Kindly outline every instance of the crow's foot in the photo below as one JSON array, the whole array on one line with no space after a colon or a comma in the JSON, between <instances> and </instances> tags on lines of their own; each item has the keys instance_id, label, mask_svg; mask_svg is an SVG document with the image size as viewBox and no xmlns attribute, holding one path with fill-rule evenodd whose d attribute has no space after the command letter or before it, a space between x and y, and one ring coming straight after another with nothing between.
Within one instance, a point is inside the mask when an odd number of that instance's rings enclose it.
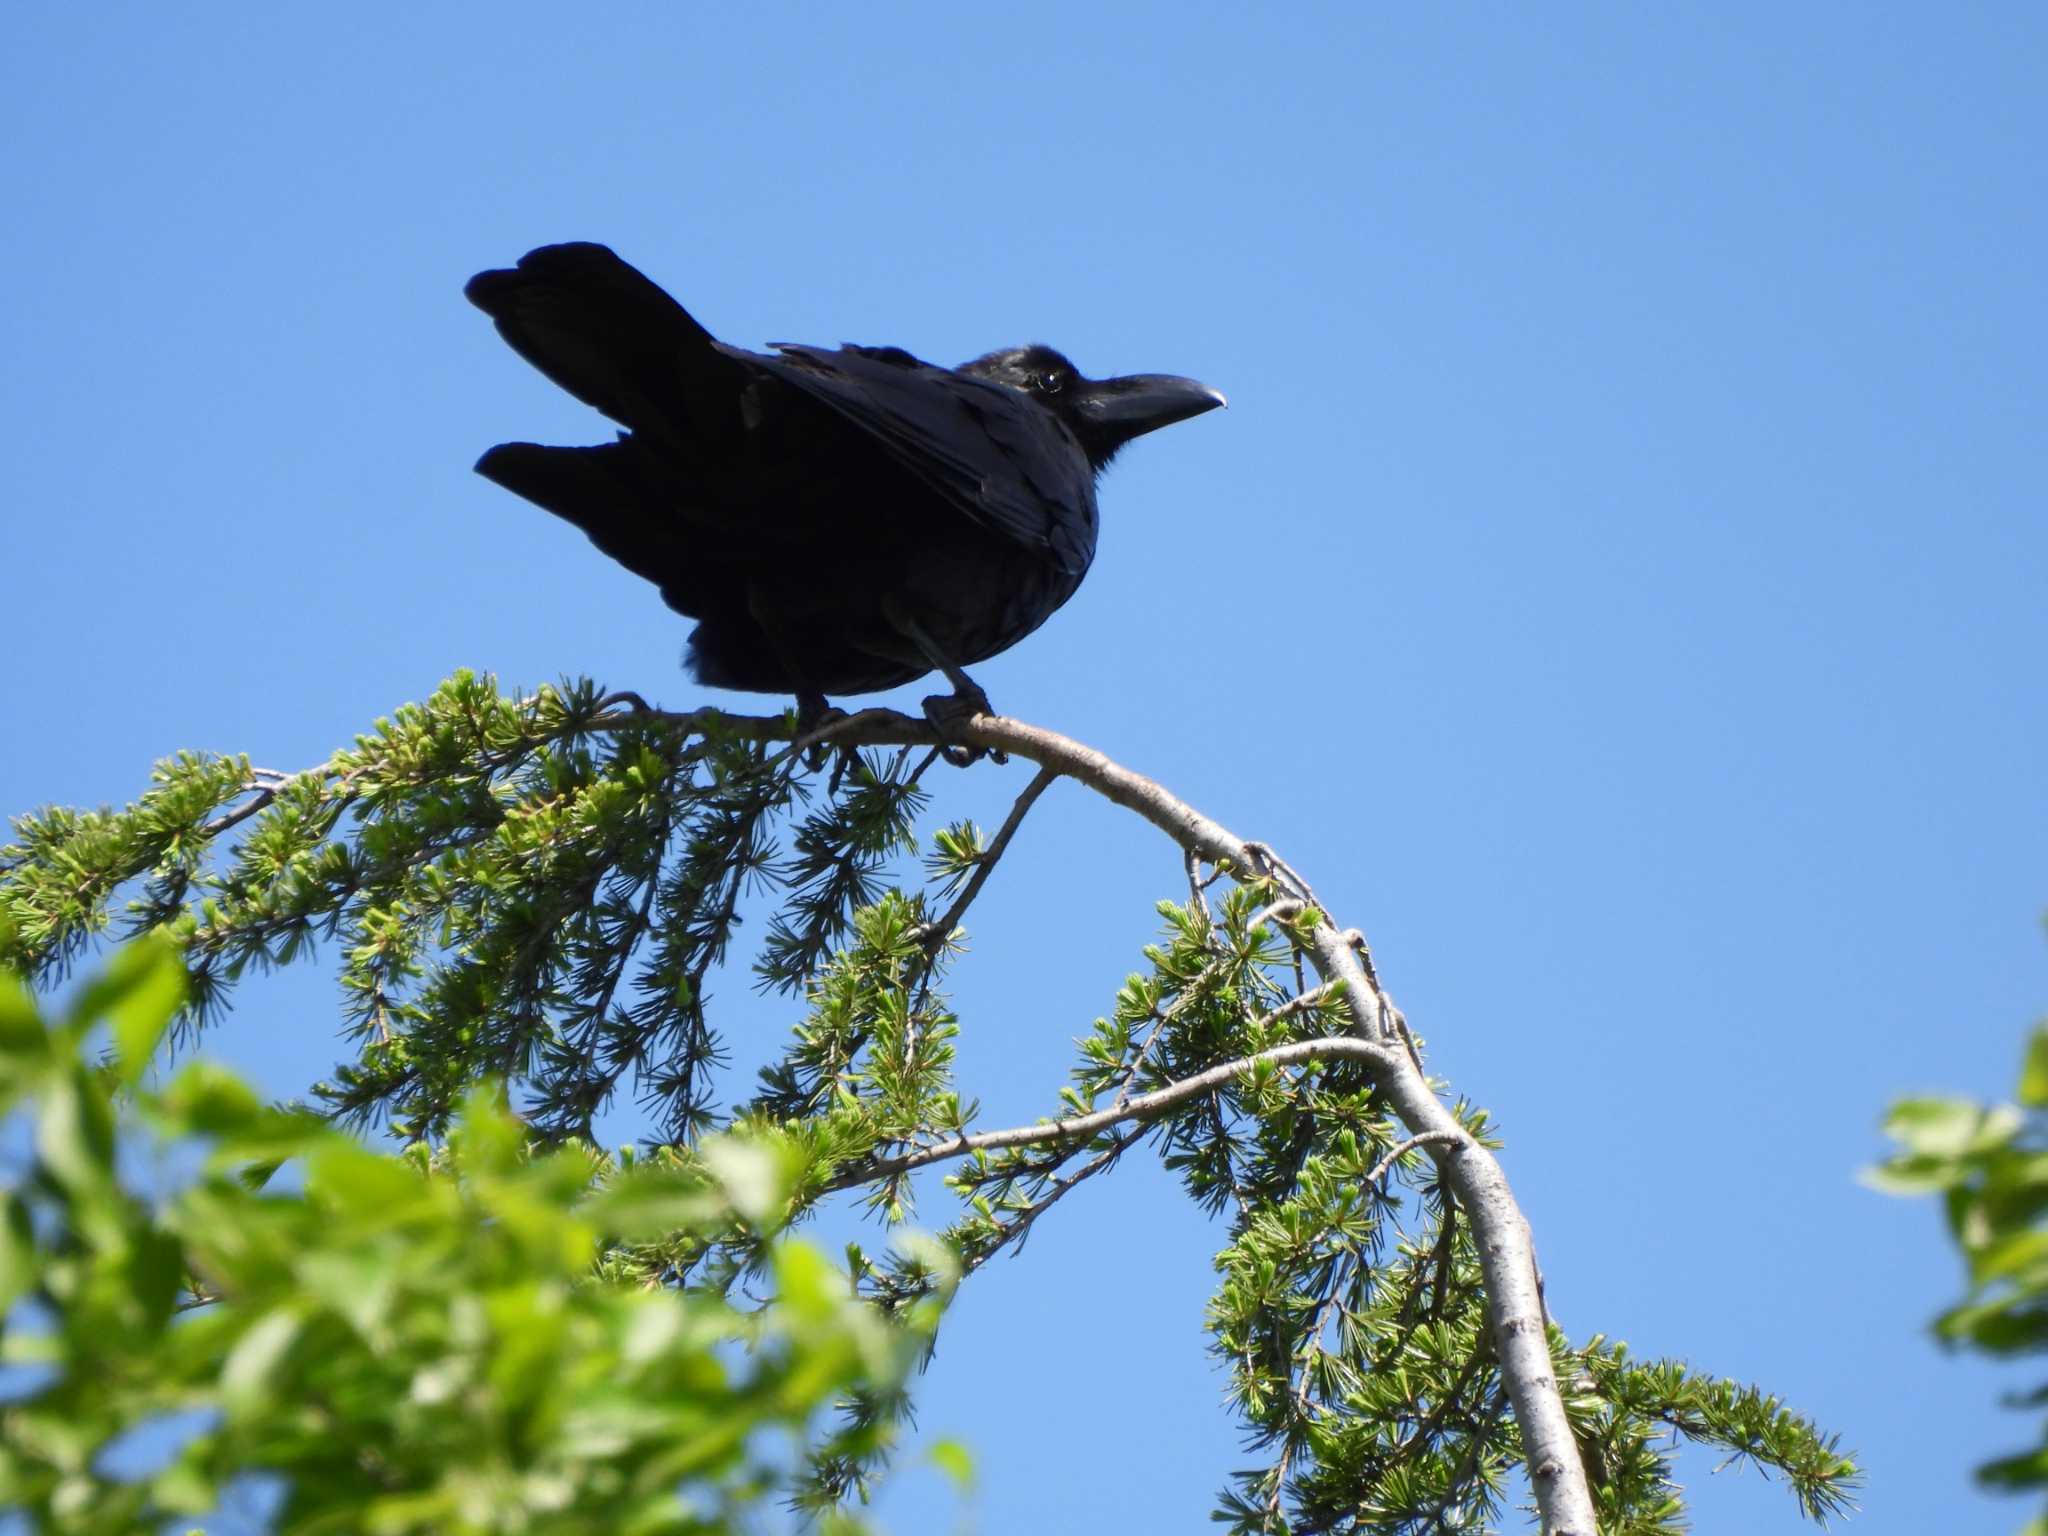
<instances>
[{"instance_id":1,"label":"crow's foot","mask_svg":"<svg viewBox=\"0 0 2048 1536\"><path fill-rule=\"evenodd\" d=\"M847 717L845 711L830 705L822 694L806 693L799 694L793 741L800 743L817 732ZM829 746L826 742L814 742L805 749L806 764L813 772L823 766ZM852 748L841 748L843 754L849 754ZM845 765L842 761L838 771L843 772Z\"/></svg>"},{"instance_id":2,"label":"crow's foot","mask_svg":"<svg viewBox=\"0 0 2048 1536\"><path fill-rule=\"evenodd\" d=\"M962 673L955 676L956 687L954 693L928 696L922 700L923 713L941 737L943 755L949 763L963 768L987 756L999 763L1007 761L1006 754L975 746L966 739L964 728L973 717L995 713L984 691Z\"/></svg>"}]
</instances>

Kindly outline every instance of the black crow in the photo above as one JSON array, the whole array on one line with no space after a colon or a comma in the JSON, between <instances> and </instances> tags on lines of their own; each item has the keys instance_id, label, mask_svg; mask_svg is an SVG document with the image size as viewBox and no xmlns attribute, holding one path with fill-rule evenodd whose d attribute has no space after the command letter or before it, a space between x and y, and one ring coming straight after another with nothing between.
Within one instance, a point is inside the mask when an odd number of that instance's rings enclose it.
<instances>
[{"instance_id":1,"label":"black crow","mask_svg":"<svg viewBox=\"0 0 2048 1536\"><path fill-rule=\"evenodd\" d=\"M479 460L479 473L581 528L601 550L658 586L668 606L698 621L688 643L687 667L700 682L722 688L796 694L803 720L822 717L826 696L876 692L940 669L956 691L925 702L941 729L989 705L961 668L1009 648L1044 622L1079 586L1097 547L1096 476L1131 438L1225 404L1222 394L1190 379L1155 374L1090 380L1049 346L997 351L950 370L894 347L776 345L769 355L719 343L660 287L601 245L580 242L537 248L511 269L481 272L465 288L511 346L551 380L626 428L612 443L582 448L502 443Z\"/></svg>"}]
</instances>

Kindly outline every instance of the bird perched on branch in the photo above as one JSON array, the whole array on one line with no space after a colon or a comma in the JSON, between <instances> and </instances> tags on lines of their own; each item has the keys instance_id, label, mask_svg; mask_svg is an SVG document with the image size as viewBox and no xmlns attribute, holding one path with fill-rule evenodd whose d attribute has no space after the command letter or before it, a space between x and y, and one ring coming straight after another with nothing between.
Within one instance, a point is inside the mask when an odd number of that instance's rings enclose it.
<instances>
[{"instance_id":1,"label":"bird perched on branch","mask_svg":"<svg viewBox=\"0 0 2048 1536\"><path fill-rule=\"evenodd\" d=\"M924 702L943 735L989 704L962 668L1015 645L1074 594L1096 551L1096 476L1132 438L1225 404L1223 394L1193 380L1157 374L1092 380L1042 344L995 352L948 370L894 347L777 345L766 355L719 343L661 288L600 244L542 246L510 269L481 272L465 288L510 345L548 378L624 427L615 442L581 448L508 443L490 449L476 466L480 474L580 527L601 550L658 586L667 605L696 621L686 661L696 679L714 687L797 695L802 722L823 717L826 697L883 690L940 670L955 690Z\"/></svg>"}]
</instances>

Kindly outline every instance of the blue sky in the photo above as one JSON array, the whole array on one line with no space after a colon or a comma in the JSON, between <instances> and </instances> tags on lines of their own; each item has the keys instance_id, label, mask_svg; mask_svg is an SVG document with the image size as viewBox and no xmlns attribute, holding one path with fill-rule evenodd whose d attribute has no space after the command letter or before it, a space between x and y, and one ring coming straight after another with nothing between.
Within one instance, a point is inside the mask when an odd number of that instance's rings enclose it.
<instances>
[{"instance_id":1,"label":"blue sky","mask_svg":"<svg viewBox=\"0 0 2048 1536\"><path fill-rule=\"evenodd\" d=\"M1994 1408L1999 1374L1937 1352L1922 1324L1960 1285L1931 1210L1858 1189L1884 1103L1909 1090L2006 1091L2027 1022L2048 1007L2044 501L2048 17L2037 8L1040 5L1021 7L456 6L360 11L19 6L0 65L0 409L10 425L0 583L12 653L0 689L0 809L128 798L158 755L198 746L299 767L461 665L525 684L580 672L683 706L682 623L572 531L468 473L498 439L600 441L604 424L514 359L459 294L465 277L553 239L609 242L729 340L888 341L942 361L1042 338L1093 372L1186 372L1227 390L1233 407L1138 444L1105 481L1103 550L1081 594L1027 645L976 670L999 708L1085 738L1290 856L1374 952L1444 1075L1499 1115L1562 1322L1767 1385L1841 1434L1871 1469L1858 1533L2012 1529L2023 1511L1970 1493L1965 1468L2035 1428ZM1220 1237L1142 1160L1082 1193L962 1297L924 1396L921 1425L980 1449L979 1528L1196 1529L1238 1451L1199 1327ZM1051 794L977 909L977 949L958 974L963 1084L998 1125L1048 1111L1074 1037L1105 1007L1181 877L1158 838L1067 787ZM211 1047L290 1092L335 1060L330 987L312 974L255 985ZM1794 1530L1782 1491L1689 1461L1702 1529ZM910 1474L883 1507L898 1530L951 1518L935 1477ZM946 784L943 814L999 814L1025 769ZM750 1029L787 1024L731 986Z\"/></svg>"}]
</instances>

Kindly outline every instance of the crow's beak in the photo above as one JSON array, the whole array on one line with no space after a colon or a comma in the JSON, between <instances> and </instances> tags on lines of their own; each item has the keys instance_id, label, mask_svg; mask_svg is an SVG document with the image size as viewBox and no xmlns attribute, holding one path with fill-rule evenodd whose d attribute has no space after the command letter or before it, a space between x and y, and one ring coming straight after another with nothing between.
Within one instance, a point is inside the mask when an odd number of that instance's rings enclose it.
<instances>
[{"instance_id":1,"label":"crow's beak","mask_svg":"<svg viewBox=\"0 0 2048 1536\"><path fill-rule=\"evenodd\" d=\"M1087 396L1076 404L1083 419L1124 441L1229 404L1222 392L1192 379L1167 375L1137 375L1102 380L1092 385Z\"/></svg>"}]
</instances>

